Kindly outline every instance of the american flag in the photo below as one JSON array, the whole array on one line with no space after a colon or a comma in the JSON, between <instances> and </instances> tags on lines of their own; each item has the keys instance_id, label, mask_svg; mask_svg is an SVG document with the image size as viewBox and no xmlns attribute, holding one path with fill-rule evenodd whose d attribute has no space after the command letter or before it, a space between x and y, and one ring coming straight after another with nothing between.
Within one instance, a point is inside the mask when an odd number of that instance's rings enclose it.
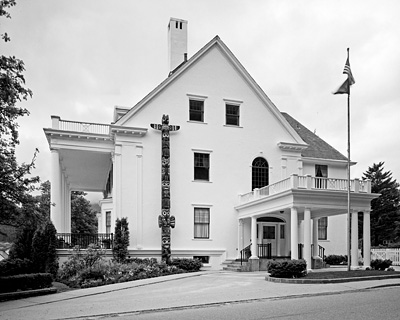
<instances>
[{"instance_id":1,"label":"american flag","mask_svg":"<svg viewBox=\"0 0 400 320\"><path fill-rule=\"evenodd\" d=\"M347 74L348 76L349 81L350 85L354 84L355 82L354 78L351 71L349 60L349 58L347 58L346 63L344 67L343 74Z\"/></svg>"}]
</instances>

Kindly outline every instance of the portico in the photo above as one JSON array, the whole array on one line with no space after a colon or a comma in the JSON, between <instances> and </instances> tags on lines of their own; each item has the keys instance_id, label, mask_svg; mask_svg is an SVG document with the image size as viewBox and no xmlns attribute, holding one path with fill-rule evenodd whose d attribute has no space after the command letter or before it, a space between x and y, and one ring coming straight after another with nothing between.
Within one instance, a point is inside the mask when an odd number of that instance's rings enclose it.
<instances>
[{"instance_id":1,"label":"portico","mask_svg":"<svg viewBox=\"0 0 400 320\"><path fill-rule=\"evenodd\" d=\"M238 218L243 229L242 234L249 233L250 237L251 251L250 263L256 265L259 258L258 244L260 243L260 226L264 226L262 221L285 221L285 228L290 231L284 238L287 251L278 250L274 256L288 256L292 259L304 258L310 270L312 265L312 259L319 256L318 225L318 220L323 217L343 216L347 214L347 192L343 187L343 179L332 179L293 175L287 179L240 196L241 203L236 207ZM364 216L363 222L364 256L364 266L370 266L370 202L379 195L370 193L370 181L351 180L351 191L350 195L352 223L351 252L351 268L358 268L358 213L362 212ZM275 237L266 241L278 243L283 238L280 234L277 241ZM250 244L241 241L239 251ZM343 237L347 239L347 234L343 234Z\"/></svg>"}]
</instances>

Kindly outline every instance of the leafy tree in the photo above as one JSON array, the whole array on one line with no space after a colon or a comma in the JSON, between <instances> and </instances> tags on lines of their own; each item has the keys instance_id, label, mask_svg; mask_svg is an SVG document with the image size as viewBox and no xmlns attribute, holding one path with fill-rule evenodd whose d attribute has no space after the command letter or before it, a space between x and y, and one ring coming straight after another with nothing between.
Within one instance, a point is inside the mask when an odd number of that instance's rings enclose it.
<instances>
[{"instance_id":1,"label":"leafy tree","mask_svg":"<svg viewBox=\"0 0 400 320\"><path fill-rule=\"evenodd\" d=\"M39 181L39 177L29 177L33 168L38 150L35 151L31 163L26 163L18 164L16 159L15 148L19 144L17 119L22 116L29 115L29 111L25 108L16 105L32 96L32 91L25 87L25 81L23 73L25 69L23 61L13 56L7 57L1 54L0 59L0 218L3 222L9 220L19 213L18 208L32 200L29 193L35 189L34 184ZM14 0L0 0L0 18L12 18L7 10L16 4ZM0 36L6 42L10 41L10 37L5 33Z\"/></svg>"},{"instance_id":2,"label":"leafy tree","mask_svg":"<svg viewBox=\"0 0 400 320\"><path fill-rule=\"evenodd\" d=\"M396 180L392 178L392 173L389 171L384 171L384 162L380 162L377 164L373 164L363 175L363 179L371 179L371 189L372 193L380 193L380 196L371 202L371 243L374 247L382 243L384 239L394 239L400 235L400 195L399 184Z\"/></svg>"},{"instance_id":3,"label":"leafy tree","mask_svg":"<svg viewBox=\"0 0 400 320\"><path fill-rule=\"evenodd\" d=\"M86 193L79 191L73 191L71 197L71 233L76 233L97 234L97 221L96 212L92 210L90 202L85 197Z\"/></svg>"},{"instance_id":4,"label":"leafy tree","mask_svg":"<svg viewBox=\"0 0 400 320\"><path fill-rule=\"evenodd\" d=\"M129 230L128 225L127 218L120 218L122 219L117 218L115 228L114 239L113 256L115 261L120 262L124 262L129 254L128 250L129 242Z\"/></svg>"}]
</instances>

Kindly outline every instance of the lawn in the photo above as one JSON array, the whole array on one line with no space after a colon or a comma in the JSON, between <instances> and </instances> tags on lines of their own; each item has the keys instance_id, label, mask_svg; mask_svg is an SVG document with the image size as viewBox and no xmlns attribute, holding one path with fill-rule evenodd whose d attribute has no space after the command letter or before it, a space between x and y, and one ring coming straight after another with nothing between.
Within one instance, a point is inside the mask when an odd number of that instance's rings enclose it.
<instances>
[{"instance_id":1,"label":"lawn","mask_svg":"<svg viewBox=\"0 0 400 320\"><path fill-rule=\"evenodd\" d=\"M400 272L396 271L390 271L370 270L353 270L349 271L331 271L315 272L311 272L307 274L304 278L309 279L330 279L345 278L364 277L384 275L400 275Z\"/></svg>"}]
</instances>

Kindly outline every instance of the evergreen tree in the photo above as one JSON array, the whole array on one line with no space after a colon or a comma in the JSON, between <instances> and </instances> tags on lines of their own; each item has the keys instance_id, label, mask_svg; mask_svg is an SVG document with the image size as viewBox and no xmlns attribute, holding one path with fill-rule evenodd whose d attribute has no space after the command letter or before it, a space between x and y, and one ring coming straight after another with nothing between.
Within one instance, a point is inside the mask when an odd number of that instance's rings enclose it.
<instances>
[{"instance_id":1,"label":"evergreen tree","mask_svg":"<svg viewBox=\"0 0 400 320\"><path fill-rule=\"evenodd\" d=\"M394 240L400 235L400 195L399 184L396 180L392 178L392 173L389 171L384 171L384 162L380 162L377 164L373 164L363 175L363 179L371 179L371 189L372 193L378 193L382 194L371 202L371 243L373 247L383 243L383 240L389 239Z\"/></svg>"},{"instance_id":2,"label":"evergreen tree","mask_svg":"<svg viewBox=\"0 0 400 320\"><path fill-rule=\"evenodd\" d=\"M129 230L128 225L127 218L118 219L116 221L114 237L114 239L113 256L115 261L120 262L124 262L128 256L129 252L128 253L129 241Z\"/></svg>"},{"instance_id":3,"label":"evergreen tree","mask_svg":"<svg viewBox=\"0 0 400 320\"><path fill-rule=\"evenodd\" d=\"M40 226L36 231L33 238L32 243L32 259L33 265L37 272L45 273L50 273L54 276L56 276L58 268L58 259L56 250L57 244L56 230L54 226L49 219L44 226Z\"/></svg>"}]
</instances>

